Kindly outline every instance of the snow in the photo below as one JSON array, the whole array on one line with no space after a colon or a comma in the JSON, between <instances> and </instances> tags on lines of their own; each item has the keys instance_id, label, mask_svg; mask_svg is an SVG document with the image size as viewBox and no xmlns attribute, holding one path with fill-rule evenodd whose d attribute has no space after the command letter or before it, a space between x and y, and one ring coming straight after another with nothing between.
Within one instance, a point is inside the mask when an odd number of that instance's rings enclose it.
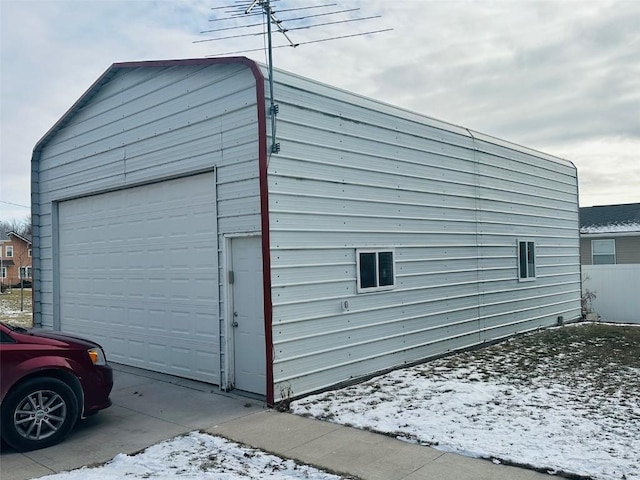
<instances>
[{"instance_id":1,"label":"snow","mask_svg":"<svg viewBox=\"0 0 640 480\"><path fill-rule=\"evenodd\" d=\"M584 226L580 228L580 234L616 233L620 233L637 232L640 234L640 223L634 222L627 222L623 223L614 223L603 225L596 225Z\"/></svg>"},{"instance_id":2,"label":"snow","mask_svg":"<svg viewBox=\"0 0 640 480\"><path fill-rule=\"evenodd\" d=\"M300 465L291 460L287 460L214 436L198 432L191 432L148 448L136 455L119 454L111 461L103 466L91 468L85 467L77 470L41 477L47 480L94 480L139 479L152 478L156 480L171 479L175 478L228 480L243 479L278 479L337 480L343 478L308 466Z\"/></svg>"},{"instance_id":3,"label":"snow","mask_svg":"<svg viewBox=\"0 0 640 480\"><path fill-rule=\"evenodd\" d=\"M400 439L434 447L443 451L493 460L497 462L533 467L544 471L584 476L603 480L640 479L640 402L636 391L611 391L609 384L596 391L593 386L601 379L598 374L587 369L564 379L548 373L571 363L571 353L560 353L547 359L541 358L529 367L528 377L518 382L509 377L508 370L516 370L516 364L510 364L509 356L494 352L496 358L488 361L486 356L469 354L461 366L451 366L451 357L392 372L357 385L304 398L292 403L293 413L393 435ZM623 380L637 381L639 369L629 368L618 369L614 363L610 368Z\"/></svg>"},{"instance_id":4,"label":"snow","mask_svg":"<svg viewBox=\"0 0 640 480\"><path fill-rule=\"evenodd\" d=\"M32 322L31 303L32 299L31 294L31 289L25 289L21 292L19 288L13 289L9 292L0 294L0 321L4 321L13 325L27 328L31 327ZM21 303L23 307L21 310Z\"/></svg>"}]
</instances>

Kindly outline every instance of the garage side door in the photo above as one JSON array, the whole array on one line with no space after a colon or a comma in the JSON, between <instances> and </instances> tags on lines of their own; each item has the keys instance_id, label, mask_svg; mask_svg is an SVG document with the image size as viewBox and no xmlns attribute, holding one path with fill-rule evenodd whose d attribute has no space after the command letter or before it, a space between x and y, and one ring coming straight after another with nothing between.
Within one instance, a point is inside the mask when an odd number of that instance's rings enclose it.
<instances>
[{"instance_id":1,"label":"garage side door","mask_svg":"<svg viewBox=\"0 0 640 480\"><path fill-rule=\"evenodd\" d=\"M63 202L59 204L58 217L60 330L88 336L102 344L111 361L218 384L220 375L218 304L218 274L215 196L215 182L213 172Z\"/></svg>"}]
</instances>

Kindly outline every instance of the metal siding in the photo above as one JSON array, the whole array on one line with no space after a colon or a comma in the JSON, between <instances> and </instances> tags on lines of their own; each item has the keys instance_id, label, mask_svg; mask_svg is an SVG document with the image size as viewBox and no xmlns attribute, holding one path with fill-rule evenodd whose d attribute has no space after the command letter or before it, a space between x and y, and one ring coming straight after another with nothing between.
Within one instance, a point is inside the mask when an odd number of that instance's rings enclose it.
<instances>
[{"instance_id":1,"label":"metal siding","mask_svg":"<svg viewBox=\"0 0 640 480\"><path fill-rule=\"evenodd\" d=\"M98 89L84 106L67 119L67 123L51 137L40 154L34 185L38 194L39 224L38 229L40 278L40 296L35 300L36 323L54 329L54 303L56 278L52 275L54 254L52 203L61 201L187 175L215 168L217 181L217 196L219 255L223 236L232 233L260 232L260 218L258 176L258 129L255 78L246 66L233 64L126 68L118 70ZM221 343L225 335L223 318L225 294L220 280L218 297ZM228 223L225 218L236 218Z\"/></svg>"},{"instance_id":2,"label":"metal siding","mask_svg":"<svg viewBox=\"0 0 640 480\"><path fill-rule=\"evenodd\" d=\"M567 322L580 316L580 293L577 188L575 167L552 157L278 71L276 90L280 111L277 124L281 153L271 156L269 167L275 393L290 387L295 396L383 370L516 333L554 324L561 314ZM396 289L358 295L356 287L356 248L395 248ZM537 280L518 283L517 242L518 238L536 241ZM348 300L348 312L341 307Z\"/></svg>"}]
</instances>

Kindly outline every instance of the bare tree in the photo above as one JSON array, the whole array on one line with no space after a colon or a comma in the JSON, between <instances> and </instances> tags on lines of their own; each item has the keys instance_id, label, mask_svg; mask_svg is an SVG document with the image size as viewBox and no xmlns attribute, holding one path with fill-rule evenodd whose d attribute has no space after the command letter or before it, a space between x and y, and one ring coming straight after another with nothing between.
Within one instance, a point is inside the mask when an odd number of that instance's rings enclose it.
<instances>
[{"instance_id":1,"label":"bare tree","mask_svg":"<svg viewBox=\"0 0 640 480\"><path fill-rule=\"evenodd\" d=\"M32 218L30 214L23 220L23 224L24 226L22 235L30 239L32 238Z\"/></svg>"},{"instance_id":2,"label":"bare tree","mask_svg":"<svg viewBox=\"0 0 640 480\"><path fill-rule=\"evenodd\" d=\"M17 255L14 255L14 260L17 261L18 272L20 283L20 311L24 311L24 283L25 277L29 277L27 268L31 266L30 258L28 255L29 246L27 244L27 248L17 251Z\"/></svg>"},{"instance_id":3,"label":"bare tree","mask_svg":"<svg viewBox=\"0 0 640 480\"><path fill-rule=\"evenodd\" d=\"M32 230L31 215L29 215L21 220L16 219L4 220L0 220L0 238L6 238L6 235L10 232L14 232L22 236L27 238L31 238Z\"/></svg>"}]
</instances>

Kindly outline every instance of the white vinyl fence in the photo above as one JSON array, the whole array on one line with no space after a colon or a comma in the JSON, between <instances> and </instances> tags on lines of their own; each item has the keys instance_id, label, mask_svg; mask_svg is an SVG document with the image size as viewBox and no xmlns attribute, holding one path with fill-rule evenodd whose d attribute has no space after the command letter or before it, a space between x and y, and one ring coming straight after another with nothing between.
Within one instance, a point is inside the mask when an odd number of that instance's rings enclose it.
<instances>
[{"instance_id":1,"label":"white vinyl fence","mask_svg":"<svg viewBox=\"0 0 640 480\"><path fill-rule=\"evenodd\" d=\"M640 264L629 264L625 265L582 265L582 291L583 295L588 291L595 293L596 297L592 303L594 312L598 314L602 321L630 323L640 323Z\"/></svg>"}]
</instances>

